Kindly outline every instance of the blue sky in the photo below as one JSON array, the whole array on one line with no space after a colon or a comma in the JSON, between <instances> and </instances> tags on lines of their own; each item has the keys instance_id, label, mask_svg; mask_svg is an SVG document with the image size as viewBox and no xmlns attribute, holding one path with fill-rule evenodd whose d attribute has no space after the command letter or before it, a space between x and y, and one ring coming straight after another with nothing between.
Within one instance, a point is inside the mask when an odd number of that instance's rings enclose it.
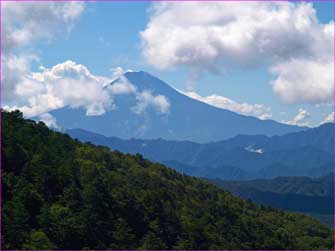
<instances>
[{"instance_id":1,"label":"blue sky","mask_svg":"<svg viewBox=\"0 0 335 251\"><path fill-rule=\"evenodd\" d=\"M170 68L161 70L151 64L144 58L139 32L145 30L152 14L149 10L151 3L147 2L112 2L108 3L86 3L82 14L74 21L70 33L64 32L49 41L41 40L30 44L29 48L38 54L39 61L33 64L33 70L38 70L37 66L51 67L68 59L84 65L95 75L110 77L112 73L110 69L119 66L125 69L142 70L149 72L181 91L193 91L202 96L208 96L213 94L225 96L239 103L260 104L271 108L272 119L279 121L290 121L297 115L299 109L303 109L310 113L310 125L318 125L333 109L332 105L304 102L296 102L292 104L286 104L273 90L270 82L276 78L267 65L249 68L233 67L223 74L215 74L205 71L196 78L191 78L192 72L187 65L177 65ZM333 2L316 2L312 4L316 10L318 21L325 24L334 19L334 9Z\"/></svg>"}]
</instances>

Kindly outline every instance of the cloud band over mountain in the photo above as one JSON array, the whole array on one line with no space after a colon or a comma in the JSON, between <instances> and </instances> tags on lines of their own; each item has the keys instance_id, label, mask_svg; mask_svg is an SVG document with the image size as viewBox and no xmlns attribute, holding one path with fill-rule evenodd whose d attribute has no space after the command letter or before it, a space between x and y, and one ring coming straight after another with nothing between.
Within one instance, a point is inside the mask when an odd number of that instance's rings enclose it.
<instances>
[{"instance_id":1,"label":"cloud band over mountain","mask_svg":"<svg viewBox=\"0 0 335 251\"><path fill-rule=\"evenodd\" d=\"M273 91L286 103L331 103L333 95L333 70L334 66L333 57L333 49L334 25L333 21L323 24L319 21L312 3L274 2L252 2L248 3L212 2L179 2L177 3L156 3L152 6L150 18L146 28L140 34L142 41L143 54L149 63L158 69L166 69L184 66L193 69L218 73L223 73L230 68L252 69L266 66L276 76L272 83Z\"/></svg>"}]
</instances>

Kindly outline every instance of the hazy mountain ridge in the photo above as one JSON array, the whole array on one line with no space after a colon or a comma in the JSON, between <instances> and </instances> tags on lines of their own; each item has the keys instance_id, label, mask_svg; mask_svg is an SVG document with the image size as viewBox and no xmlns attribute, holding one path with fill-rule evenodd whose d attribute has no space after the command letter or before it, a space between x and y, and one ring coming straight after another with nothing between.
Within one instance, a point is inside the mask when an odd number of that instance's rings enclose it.
<instances>
[{"instance_id":1,"label":"hazy mountain ridge","mask_svg":"<svg viewBox=\"0 0 335 251\"><path fill-rule=\"evenodd\" d=\"M188 174L203 177L229 179L239 179L272 178L278 176L312 176L312 177L325 175L333 170L334 156L334 143L333 124L329 123L318 127L295 133L285 134L287 135L270 137L259 135L240 135L227 140L213 143L201 144L188 141L167 141L162 139L152 140L143 140L135 139L125 140L113 137L110 138L83 130L79 129L67 130L70 135L83 141L88 141L97 144L107 146L113 149L128 153L139 153L152 160L164 163L171 167Z\"/></svg>"}]
</instances>

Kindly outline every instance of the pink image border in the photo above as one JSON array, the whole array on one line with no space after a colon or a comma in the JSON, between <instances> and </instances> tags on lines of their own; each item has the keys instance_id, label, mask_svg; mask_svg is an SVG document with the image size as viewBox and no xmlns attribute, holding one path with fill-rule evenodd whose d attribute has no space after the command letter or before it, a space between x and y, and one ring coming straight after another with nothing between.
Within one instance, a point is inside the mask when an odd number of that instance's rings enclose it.
<instances>
[{"instance_id":1,"label":"pink image border","mask_svg":"<svg viewBox=\"0 0 335 251\"><path fill-rule=\"evenodd\" d=\"M0 104L2 110L2 2L93 2L97 3L102 2L261 2L259 1L268 2L334 2L333 11L335 14L335 5L334 0L308 0L304 1L296 0L289 1L285 0L124 0L126 1L118 0L0 0L0 60ZM0 250L4 250L2 248L2 203L0 203ZM2 202L2 172L1 174L2 166L1 168L2 160L2 154L0 154L0 202ZM335 230L335 187L334 185L334 210L333 214L334 222L333 230ZM0 135L2 135L2 113L0 113ZM333 106L335 103L335 89L334 87L333 99ZM335 165L333 171L333 178L335 184ZM2 137L0 137L0 151L2 148ZM231 250L234 251L257 251L255 250ZM334 85L335 87L335 68L333 69L334 77ZM335 231L334 232L334 243L333 250L335 250ZM334 164L335 162L335 141L334 143ZM335 35L333 42L335 48ZM333 56L335 63L335 53ZM69 251L78 251L76 250L66 250ZM333 131L335 135L335 126ZM96 250L99 251L107 251L105 250ZM112 250L115 251L122 251L120 250ZM303 250L306 251L313 251L311 250ZM223 251L229 251L227 250L220 250ZM278 250L271 250L274 251L280 251ZM335 27L334 29L334 35L335 33ZM332 109L335 110L335 106ZM214 251L213 249L209 251ZM267 251L266 249L262 251Z\"/></svg>"}]
</instances>

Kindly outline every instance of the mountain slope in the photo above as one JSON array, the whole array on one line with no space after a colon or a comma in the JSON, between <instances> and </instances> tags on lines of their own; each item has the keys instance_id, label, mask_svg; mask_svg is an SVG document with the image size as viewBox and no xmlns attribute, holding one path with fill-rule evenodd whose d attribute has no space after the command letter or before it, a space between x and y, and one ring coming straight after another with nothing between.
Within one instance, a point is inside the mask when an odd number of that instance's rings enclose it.
<instances>
[{"instance_id":1,"label":"mountain slope","mask_svg":"<svg viewBox=\"0 0 335 251\"><path fill-rule=\"evenodd\" d=\"M333 170L334 158L334 143L333 124L324 124L322 126L295 133L270 137L258 135L240 135L227 140L213 143L201 144L188 141L167 141L162 139L152 140L136 140L138 139L124 140L113 137L106 137L80 129L76 129L65 131L71 136L78 139L109 147L127 153L139 153L152 160L162 162L175 169L195 176L212 178L235 179L272 178L278 176L320 176L325 175Z\"/></svg>"},{"instance_id":2,"label":"mountain slope","mask_svg":"<svg viewBox=\"0 0 335 251\"><path fill-rule=\"evenodd\" d=\"M171 105L168 114L157 114L152 108L141 114L137 114L132 111L132 107L136 105L137 100L133 94L117 96L113 99L117 107L100 116L86 116L85 111L81 109L76 109L64 108L51 112L53 116L57 119L57 123L64 129L81 128L90 131L108 136L115 136L123 138L140 138L147 139L162 138L170 140L189 140L197 142L206 142L226 139L241 134L248 134L281 135L286 133L299 131L304 128L279 123L271 120L261 120L254 117L241 115L227 110L217 108L191 98L182 94L171 87L169 85L145 72L129 72L124 75L126 79L140 91L150 90L154 95L162 95L166 97ZM111 85L117 83L116 79Z\"/></svg>"},{"instance_id":3,"label":"mountain slope","mask_svg":"<svg viewBox=\"0 0 335 251\"><path fill-rule=\"evenodd\" d=\"M310 196L329 197L333 197L334 189L334 179L333 174L329 174L329 175L317 178L301 177L280 177L269 180L262 180L262 179L246 181L227 181L216 179L208 180L212 183L221 187L229 190L236 194L243 190L246 191L255 190L274 193L279 194L292 194Z\"/></svg>"},{"instance_id":4,"label":"mountain slope","mask_svg":"<svg viewBox=\"0 0 335 251\"><path fill-rule=\"evenodd\" d=\"M327 219L333 219L334 207L334 176L332 174L319 178L297 177L281 177L270 180L233 181L226 181L218 179L209 180L209 182L229 191L245 199L250 199L260 204L267 205L286 210L307 213L319 216L323 216L328 224L334 222Z\"/></svg>"},{"instance_id":5,"label":"mountain slope","mask_svg":"<svg viewBox=\"0 0 335 251\"><path fill-rule=\"evenodd\" d=\"M313 250L333 248L333 232L312 219L302 215L284 212L266 207L261 207L233 196L229 193L198 179L180 174L173 170L146 160L139 155L134 156L113 152L106 148L78 142L63 134L51 131L42 123L37 124L30 120L24 120L20 112L4 113L2 115L3 140L2 157L3 205L3 248L8 249L161 249L305 249Z\"/></svg>"}]
</instances>

